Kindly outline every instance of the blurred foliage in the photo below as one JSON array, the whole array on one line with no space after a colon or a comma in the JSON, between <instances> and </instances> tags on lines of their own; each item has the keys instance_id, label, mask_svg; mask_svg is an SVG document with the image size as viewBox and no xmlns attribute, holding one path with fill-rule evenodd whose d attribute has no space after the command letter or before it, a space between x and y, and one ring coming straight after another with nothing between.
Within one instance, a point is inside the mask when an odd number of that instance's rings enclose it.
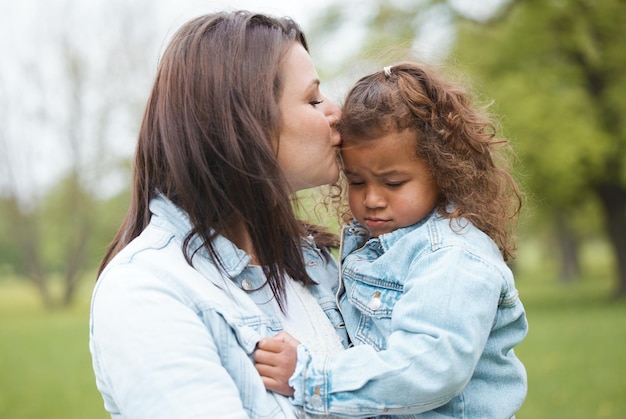
<instances>
[{"instance_id":1,"label":"blurred foliage","mask_svg":"<svg viewBox=\"0 0 626 419\"><path fill-rule=\"evenodd\" d=\"M146 0L131 2L114 0L103 4L74 2L40 4L26 20L7 21L6 32L14 33L15 43L9 55L14 57L0 70L0 197L0 272L2 276L15 274L34 285L47 309L73 304L78 284L98 265L106 247L119 225L125 210L127 195L119 190L128 183L128 155L134 143L161 38L155 34L158 27L157 10Z\"/></svg>"},{"instance_id":2,"label":"blurred foliage","mask_svg":"<svg viewBox=\"0 0 626 419\"><path fill-rule=\"evenodd\" d=\"M85 278L85 273L91 271L98 265L107 246L121 222L127 205L127 193L121 193L106 199L98 199L80 188L73 180L66 178L46 194L36 207L26 210L18 206L12 199L4 198L0 203L0 276L9 276L14 274L27 279L37 287L42 303L50 308L72 304L80 281Z\"/></svg>"},{"instance_id":3,"label":"blurred foliage","mask_svg":"<svg viewBox=\"0 0 626 419\"><path fill-rule=\"evenodd\" d=\"M498 112L507 115L506 128L516 138L515 147L523 160L525 181L534 193L557 207L578 205L587 200L595 185L608 182L626 184L626 125L619 121L626 110L626 78L624 70L626 63L626 51L620 41L626 38L626 3L618 0L607 0L600 3L591 1L535 1L519 2L507 17L486 25L465 20L460 24L454 56L483 81L483 89L496 99Z\"/></svg>"},{"instance_id":4,"label":"blurred foliage","mask_svg":"<svg viewBox=\"0 0 626 419\"><path fill-rule=\"evenodd\" d=\"M619 0L597 2L585 0L549 1L528 0L508 3L507 13L497 15L486 23L459 18L456 46L451 56L480 81L482 91L495 99L494 111L507 117L504 121L506 133L511 137L521 163L520 177L542 211L551 215L556 222L556 233L579 241L604 235L611 241L617 262L617 294L626 295L626 181L626 127L622 116L626 111L626 50L620 42L626 38L626 3Z\"/></svg>"},{"instance_id":5,"label":"blurred foliage","mask_svg":"<svg viewBox=\"0 0 626 419\"><path fill-rule=\"evenodd\" d=\"M617 266L618 289L626 291L626 223L626 194L626 80L626 49L622 45L626 35L626 2L618 0L502 0L498 8L473 16L459 4L479 4L461 0L370 0L364 1L349 0L331 4L315 18L307 35L323 79L342 80L345 89L363 74L408 57L427 59L423 46L435 32L454 35L454 39L434 46L439 55L431 60L445 59L449 69L470 80L480 101L494 100L491 110L502 118L502 133L511 139L518 156L517 174L529 195L520 228L521 239L540 247L553 264L560 254L561 276L577 276L582 242L604 240L612 243L615 258L608 259ZM129 37L110 39L112 57L122 50L128 57L112 76L104 60L102 74L111 76L108 83L89 83L93 70L68 72L75 93L65 108L74 110L73 122L57 127L60 138L71 138L77 151L88 137L104 147L96 154L84 153L91 161L77 160L72 170L32 206L20 205L19 196L0 196L0 274L14 274L29 278L37 286L46 305L70 304L77 280L95 268L122 219L128 200L127 189L112 197L102 191L112 173L128 174L128 161L105 147L104 140L129 128L110 119L116 108L131 119L135 131L147 87L153 71L146 56L150 19L143 17L144 29ZM100 93L102 84L108 84L99 113L85 114L83 108L93 102L92 86ZM315 53L315 49L336 50L327 64ZM118 24L128 28L141 9L140 5ZM49 281L65 283L61 295L53 294ZM96 119L92 126L82 125L87 117ZM10 132L0 129L0 142ZM534 251L520 246L520 255ZM84 173L89 166L94 173Z\"/></svg>"},{"instance_id":6,"label":"blurred foliage","mask_svg":"<svg viewBox=\"0 0 626 419\"><path fill-rule=\"evenodd\" d=\"M619 0L502 0L490 10L476 2L457 0L426 0L415 2L396 0L370 0L368 12L357 9L355 2L333 5L318 20L317 30L340 32L341 23L356 18L367 30L360 47L360 53L349 57L337 68L340 72L356 66L352 59L367 63L375 59L372 52L379 52L375 70L391 58L437 61L436 57L425 56L423 42L429 42L428 31L448 32L454 38L442 69L475 89L474 95L482 104L494 99L490 109L502 120L501 133L510 138L517 155L515 171L527 194L527 203L520 228L521 236L543 235L546 250L554 245L561 260L563 277L577 276L581 241L602 239L610 241L615 256L617 293L626 296L626 127L623 116L626 112L626 50L622 45L626 35L626 2Z\"/></svg>"}]
</instances>

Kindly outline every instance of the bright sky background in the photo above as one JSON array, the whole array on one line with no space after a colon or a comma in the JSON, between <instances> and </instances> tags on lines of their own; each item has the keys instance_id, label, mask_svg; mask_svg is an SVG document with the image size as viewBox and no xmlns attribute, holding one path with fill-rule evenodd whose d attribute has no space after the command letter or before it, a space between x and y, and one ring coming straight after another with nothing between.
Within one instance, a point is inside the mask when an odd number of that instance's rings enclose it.
<instances>
[{"instance_id":1,"label":"bright sky background","mask_svg":"<svg viewBox=\"0 0 626 419\"><path fill-rule=\"evenodd\" d=\"M147 17L135 25L137 31L146 31L147 21L156 24L147 35L146 65L149 71L138 86L128 86L142 91L127 94L147 95L161 51L169 38L180 25L194 16L213 11L244 9L292 17L306 29L311 17L331 0L300 1L288 0L258 1L250 0L222 0L218 1L180 0L124 1L120 0L0 0L0 136L0 193L7 192L6 185L12 183L25 202L31 199L56 180L67 166L68 145L66 138L57 138L63 132L68 110L68 92L66 82L62 80L64 68L63 59L59 54L61 33L69 34L71 41L87 54L95 69L108 65L97 62L105 55L102 49L115 44L115 38L124 37L116 29L125 12L120 8L129 8L136 15ZM134 135L121 127L125 124L135 124L139 121L124 121L130 115L120 115L109 129L113 131L109 136L119 143L111 149L120 156L129 155L134 148ZM99 93L106 94L107 86L89 86L94 92L90 104L97 103ZM83 126L84 131L91 135L95 129ZM85 112L85 120L89 120L89 108Z\"/></svg>"},{"instance_id":2,"label":"bright sky background","mask_svg":"<svg viewBox=\"0 0 626 419\"><path fill-rule=\"evenodd\" d=\"M293 17L307 33L313 17L334 0L101 0L0 0L0 140L0 194L6 193L6 185L10 185L29 200L54 182L68 165L67 123L71 100L67 82L67 59L60 54L63 37L88 60L87 94L84 99L85 126L79 127L78 140L90 141L106 128L107 141L116 142L102 159L129 156L134 148L135 134L127 128L137 124L136 117L126 110L115 109L114 121L99 131L89 124L96 119L98 108L106 96L122 90L126 98L147 96L160 54L168 39L182 23L195 16L214 11L243 9ZM373 0L341 0L350 8L353 20L345 23L333 39L328 39L312 53L317 69L330 65L356 46L367 29L361 22L372 9L366 5ZM144 67L141 80L127 80L117 61L109 62L126 39L143 38L146 46L136 59ZM445 50L446 24L429 15L427 20L429 27L423 31L430 36L415 44L423 58ZM326 80L322 80L327 95L337 101L344 95L348 84L357 79L351 74L333 90ZM469 13L482 13L474 0L452 0ZM480 0L483 10L504 0ZM87 144L82 153L96 153L96 147ZM124 16L134 16L130 25L123 27ZM417 0L393 0L399 4ZM111 76L117 70L120 77ZM99 183L116 184L108 180ZM101 80L112 84L103 86ZM121 100L114 96L110 100Z\"/></svg>"}]
</instances>

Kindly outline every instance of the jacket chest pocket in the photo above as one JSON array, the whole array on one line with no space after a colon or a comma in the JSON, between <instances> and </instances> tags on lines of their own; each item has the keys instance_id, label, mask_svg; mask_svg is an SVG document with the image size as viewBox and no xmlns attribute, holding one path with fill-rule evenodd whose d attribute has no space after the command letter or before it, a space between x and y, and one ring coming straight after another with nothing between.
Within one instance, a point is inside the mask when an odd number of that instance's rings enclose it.
<instances>
[{"instance_id":1,"label":"jacket chest pocket","mask_svg":"<svg viewBox=\"0 0 626 419\"><path fill-rule=\"evenodd\" d=\"M347 297L351 306L357 310L359 319L356 329L352 335L354 339L361 343L368 344L374 346L378 351L386 348L387 339L391 332L391 322L394 304L398 301L402 294L402 285L380 281L372 281L371 283L363 280L355 279L346 283Z\"/></svg>"}]
</instances>

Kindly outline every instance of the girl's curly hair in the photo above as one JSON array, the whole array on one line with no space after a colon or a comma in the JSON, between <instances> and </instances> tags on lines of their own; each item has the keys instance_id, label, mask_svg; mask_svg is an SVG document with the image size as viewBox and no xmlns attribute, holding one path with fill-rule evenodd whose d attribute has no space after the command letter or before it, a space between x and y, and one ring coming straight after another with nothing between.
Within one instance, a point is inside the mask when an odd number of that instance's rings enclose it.
<instances>
[{"instance_id":1,"label":"girl's curly hair","mask_svg":"<svg viewBox=\"0 0 626 419\"><path fill-rule=\"evenodd\" d=\"M342 118L338 127L345 146L375 140L391 132L400 132L408 128L416 132L416 155L428 164L440 192L440 199L437 205L438 212L445 217L462 223L461 219L469 221L488 235L496 242L505 260L515 257L514 229L522 204L522 195L510 172L506 153L510 148L507 138L496 138L496 125L485 109L473 105L469 94L455 84L440 77L426 65L410 62L403 62L360 79L349 92L344 103ZM452 213L445 210L449 203L454 205Z\"/></svg>"}]
</instances>

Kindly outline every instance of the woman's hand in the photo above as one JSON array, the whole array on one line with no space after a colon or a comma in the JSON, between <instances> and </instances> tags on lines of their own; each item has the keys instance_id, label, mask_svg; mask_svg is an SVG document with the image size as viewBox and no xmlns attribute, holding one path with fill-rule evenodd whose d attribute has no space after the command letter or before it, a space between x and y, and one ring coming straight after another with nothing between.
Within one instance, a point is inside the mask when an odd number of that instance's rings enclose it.
<instances>
[{"instance_id":1,"label":"woman's hand","mask_svg":"<svg viewBox=\"0 0 626 419\"><path fill-rule=\"evenodd\" d=\"M288 381L295 369L297 358L297 353L296 348L301 343L287 333L283 331L271 338L262 339L257 345L254 355L254 359L256 363L256 368L260 375L266 388L277 393L287 396L292 396L294 392L293 388L289 386Z\"/></svg>"}]
</instances>

